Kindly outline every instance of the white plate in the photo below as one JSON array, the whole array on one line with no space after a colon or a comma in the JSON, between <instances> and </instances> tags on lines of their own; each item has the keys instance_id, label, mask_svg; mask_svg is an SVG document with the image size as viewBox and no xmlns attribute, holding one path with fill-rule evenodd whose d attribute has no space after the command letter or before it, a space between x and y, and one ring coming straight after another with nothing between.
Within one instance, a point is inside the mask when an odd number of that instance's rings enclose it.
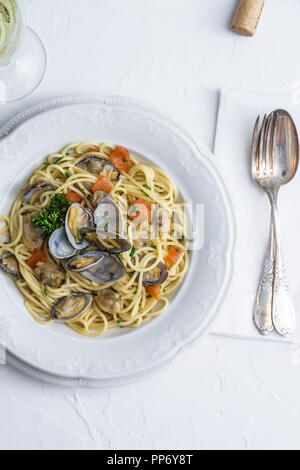
<instances>
[{"instance_id":1,"label":"white plate","mask_svg":"<svg viewBox=\"0 0 300 470\"><path fill-rule=\"evenodd\" d=\"M117 330L117 335L94 339L81 337L62 325L41 326L32 319L24 307L22 297L9 279L1 273L0 280L1 309L0 316L0 340L12 354L28 364L45 372L63 377L97 380L107 385L127 382L151 373L171 360L186 346L205 333L214 318L227 290L231 275L231 259L234 237L234 227L231 206L223 183L211 159L210 153L203 149L199 149L188 135L170 120L151 108L126 98L114 97L103 97L98 102L69 104L46 111L25 121L0 142L0 172L2 176L0 213L7 213L21 186L40 163L50 153L73 141L84 140L106 141L121 144L148 158L168 172L178 185L184 198L205 204L205 246L200 252L194 252L187 277L178 294L164 314L137 330Z\"/></svg>"}]
</instances>

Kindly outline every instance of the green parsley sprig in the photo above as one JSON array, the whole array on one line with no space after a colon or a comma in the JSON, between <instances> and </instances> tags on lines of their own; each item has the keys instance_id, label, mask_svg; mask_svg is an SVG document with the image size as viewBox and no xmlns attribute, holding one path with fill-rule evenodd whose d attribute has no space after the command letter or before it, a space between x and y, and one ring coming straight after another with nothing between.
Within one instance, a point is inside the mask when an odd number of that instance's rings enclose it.
<instances>
[{"instance_id":1,"label":"green parsley sprig","mask_svg":"<svg viewBox=\"0 0 300 470\"><path fill-rule=\"evenodd\" d=\"M44 232L48 235L50 235L57 229L61 228L65 224L65 220L66 214L71 204L71 203L67 198L66 194L56 194L51 200L49 208L45 208L39 215L32 220L34 227L41 227Z\"/></svg>"}]
</instances>

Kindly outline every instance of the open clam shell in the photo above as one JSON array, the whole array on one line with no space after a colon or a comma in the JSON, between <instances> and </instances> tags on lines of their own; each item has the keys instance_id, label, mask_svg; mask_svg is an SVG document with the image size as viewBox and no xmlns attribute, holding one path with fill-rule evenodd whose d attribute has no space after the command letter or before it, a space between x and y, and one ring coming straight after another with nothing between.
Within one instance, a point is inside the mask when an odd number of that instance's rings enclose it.
<instances>
[{"instance_id":1,"label":"open clam shell","mask_svg":"<svg viewBox=\"0 0 300 470\"><path fill-rule=\"evenodd\" d=\"M30 202L34 194L41 191L43 192L48 191L55 191L58 187L58 185L48 182L38 182L30 186L23 196L22 201L27 204L30 204Z\"/></svg>"},{"instance_id":2,"label":"open clam shell","mask_svg":"<svg viewBox=\"0 0 300 470\"><path fill-rule=\"evenodd\" d=\"M98 251L90 251L88 252L83 254L79 254L71 258L66 264L66 268L69 270L76 272L82 272L87 270L93 267L103 260L104 257L102 253Z\"/></svg>"},{"instance_id":3,"label":"open clam shell","mask_svg":"<svg viewBox=\"0 0 300 470\"><path fill-rule=\"evenodd\" d=\"M89 294L77 292L74 292L69 295L61 298L53 307L51 313L52 319L57 322L63 323L67 323L75 320L83 314L90 306L92 302L92 296Z\"/></svg>"},{"instance_id":4,"label":"open clam shell","mask_svg":"<svg viewBox=\"0 0 300 470\"><path fill-rule=\"evenodd\" d=\"M117 233L110 231L105 231L96 227L92 227L88 229L83 229L81 232L83 239L89 244L98 247L100 251L107 252L111 254L120 254L131 250L132 246L130 242L125 238Z\"/></svg>"},{"instance_id":5,"label":"open clam shell","mask_svg":"<svg viewBox=\"0 0 300 470\"><path fill-rule=\"evenodd\" d=\"M144 273L143 280L143 285L146 287L154 286L163 284L167 279L169 275L168 269L164 263L160 262L157 266L150 271Z\"/></svg>"},{"instance_id":6,"label":"open clam shell","mask_svg":"<svg viewBox=\"0 0 300 470\"><path fill-rule=\"evenodd\" d=\"M125 237L125 227L126 227L123 215L120 209L111 196L108 196L101 199L97 207L94 212L94 221L98 229L120 234Z\"/></svg>"},{"instance_id":7,"label":"open clam shell","mask_svg":"<svg viewBox=\"0 0 300 470\"><path fill-rule=\"evenodd\" d=\"M93 226L93 217L91 212L80 204L76 203L71 205L66 215L65 224L65 228L68 239L72 246L78 250L86 248L89 244L89 242L83 238L82 233L83 228L85 231Z\"/></svg>"},{"instance_id":8,"label":"open clam shell","mask_svg":"<svg viewBox=\"0 0 300 470\"><path fill-rule=\"evenodd\" d=\"M92 266L88 270L80 272L83 276L92 281L101 284L112 284L117 282L121 280L126 274L126 270L124 266L119 257L115 255L111 255L103 252L103 259L99 262Z\"/></svg>"},{"instance_id":9,"label":"open clam shell","mask_svg":"<svg viewBox=\"0 0 300 470\"><path fill-rule=\"evenodd\" d=\"M133 245L129 242L126 238L119 234L115 232L111 231L104 231L98 228L96 230L97 237L100 244L102 246L102 250L114 254L119 254L127 252L131 250Z\"/></svg>"},{"instance_id":10,"label":"open clam shell","mask_svg":"<svg viewBox=\"0 0 300 470\"><path fill-rule=\"evenodd\" d=\"M64 227L60 228L53 232L50 238L48 243L49 249L51 253L55 258L60 259L66 259L71 257L75 255L78 250L70 243L68 238Z\"/></svg>"}]
</instances>

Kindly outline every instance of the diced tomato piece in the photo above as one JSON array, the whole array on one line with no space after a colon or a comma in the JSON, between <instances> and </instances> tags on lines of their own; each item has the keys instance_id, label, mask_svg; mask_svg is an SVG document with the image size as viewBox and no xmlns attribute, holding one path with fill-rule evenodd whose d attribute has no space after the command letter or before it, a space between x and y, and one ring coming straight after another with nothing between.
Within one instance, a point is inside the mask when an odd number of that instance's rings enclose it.
<instances>
[{"instance_id":1,"label":"diced tomato piece","mask_svg":"<svg viewBox=\"0 0 300 470\"><path fill-rule=\"evenodd\" d=\"M68 191L67 195L67 199L71 202L73 203L77 203L81 204L82 201L82 197L77 193L73 191Z\"/></svg>"},{"instance_id":2,"label":"diced tomato piece","mask_svg":"<svg viewBox=\"0 0 300 470\"><path fill-rule=\"evenodd\" d=\"M182 253L184 253L184 250L180 247L176 246L172 246L169 251L166 257L165 256L165 261L171 265L172 266L176 264L180 258Z\"/></svg>"},{"instance_id":3,"label":"diced tomato piece","mask_svg":"<svg viewBox=\"0 0 300 470\"><path fill-rule=\"evenodd\" d=\"M152 286L146 287L147 292L154 298L157 300L160 300L162 296L162 291L160 286L159 285L156 285Z\"/></svg>"},{"instance_id":4,"label":"diced tomato piece","mask_svg":"<svg viewBox=\"0 0 300 470\"><path fill-rule=\"evenodd\" d=\"M131 220L137 220L137 222L142 222L146 220L150 221L151 219L151 202L145 200L139 199L138 199L134 201L129 210L129 216Z\"/></svg>"},{"instance_id":5,"label":"diced tomato piece","mask_svg":"<svg viewBox=\"0 0 300 470\"><path fill-rule=\"evenodd\" d=\"M113 187L113 185L109 178L103 175L101 176L100 176L98 180L92 185L91 189L94 193L98 191L102 191L106 193L110 193L112 191Z\"/></svg>"},{"instance_id":6,"label":"diced tomato piece","mask_svg":"<svg viewBox=\"0 0 300 470\"><path fill-rule=\"evenodd\" d=\"M34 270L37 264L40 262L46 263L48 259L47 254L43 249L36 249L33 253L31 257L26 261L26 263L30 268Z\"/></svg>"},{"instance_id":7,"label":"diced tomato piece","mask_svg":"<svg viewBox=\"0 0 300 470\"><path fill-rule=\"evenodd\" d=\"M119 146L111 153L110 158L111 162L121 171L127 172L127 174L132 167L132 162L130 158L130 155L127 149L123 147Z\"/></svg>"}]
</instances>

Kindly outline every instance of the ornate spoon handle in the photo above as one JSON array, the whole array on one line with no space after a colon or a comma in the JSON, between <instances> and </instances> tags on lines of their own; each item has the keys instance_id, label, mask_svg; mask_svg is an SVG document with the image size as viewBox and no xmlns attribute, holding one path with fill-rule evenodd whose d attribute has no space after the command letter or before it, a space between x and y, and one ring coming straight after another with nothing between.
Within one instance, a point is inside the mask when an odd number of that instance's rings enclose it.
<instances>
[{"instance_id":1,"label":"ornate spoon handle","mask_svg":"<svg viewBox=\"0 0 300 470\"><path fill-rule=\"evenodd\" d=\"M274 326L277 332L283 336L291 335L295 331L296 321L295 313L287 282L286 271L281 248L280 243L280 225L276 202L276 199L272 193L269 196L272 207L272 215L274 228L275 242L275 252L274 275L273 297L272 316Z\"/></svg>"},{"instance_id":2,"label":"ornate spoon handle","mask_svg":"<svg viewBox=\"0 0 300 470\"><path fill-rule=\"evenodd\" d=\"M274 232L272 219L271 217L269 239L264 262L263 270L257 293L254 308L254 321L257 328L262 335L268 335L274 328L272 318L273 283L274 277Z\"/></svg>"}]
</instances>

